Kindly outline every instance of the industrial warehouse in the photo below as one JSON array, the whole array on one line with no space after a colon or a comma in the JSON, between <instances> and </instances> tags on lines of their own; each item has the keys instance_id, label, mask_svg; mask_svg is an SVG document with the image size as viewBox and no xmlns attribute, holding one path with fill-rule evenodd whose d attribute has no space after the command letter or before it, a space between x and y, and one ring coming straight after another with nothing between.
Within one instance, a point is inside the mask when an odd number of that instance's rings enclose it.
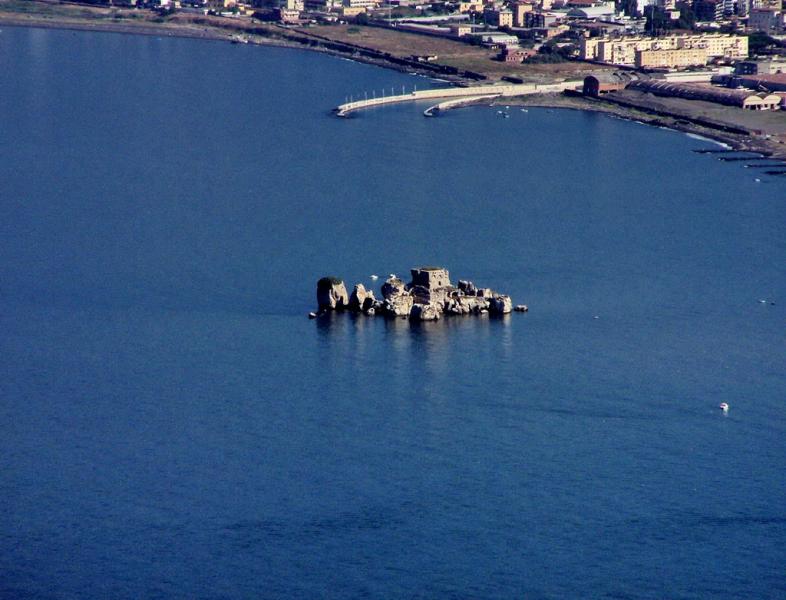
<instances>
[{"instance_id":1,"label":"industrial warehouse","mask_svg":"<svg viewBox=\"0 0 786 600\"><path fill-rule=\"evenodd\" d=\"M766 91L759 92L747 89L735 89L697 85L674 83L661 80L636 80L628 84L628 89L651 93L663 97L675 97L693 100L701 100L731 106L736 106L748 110L778 110L783 99L779 95Z\"/></svg>"}]
</instances>

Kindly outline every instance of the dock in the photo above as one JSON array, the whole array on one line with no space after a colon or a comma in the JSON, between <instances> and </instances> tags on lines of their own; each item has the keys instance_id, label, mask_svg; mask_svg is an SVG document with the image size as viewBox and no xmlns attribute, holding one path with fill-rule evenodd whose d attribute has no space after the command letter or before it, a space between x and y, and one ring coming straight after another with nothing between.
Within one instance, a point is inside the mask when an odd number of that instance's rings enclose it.
<instances>
[{"instance_id":1,"label":"dock","mask_svg":"<svg viewBox=\"0 0 786 600\"><path fill-rule=\"evenodd\" d=\"M434 105L423 113L427 116L432 116L437 110L444 110L452 106L480 99L493 99L503 97L511 97L547 93L560 93L566 90L573 90L581 88L583 81L574 80L553 84L499 84L440 88L424 90L418 90L403 94L369 98L344 103L334 109L334 113L340 117L346 117L354 112L366 109L407 102L445 100L451 101Z\"/></svg>"}]
</instances>

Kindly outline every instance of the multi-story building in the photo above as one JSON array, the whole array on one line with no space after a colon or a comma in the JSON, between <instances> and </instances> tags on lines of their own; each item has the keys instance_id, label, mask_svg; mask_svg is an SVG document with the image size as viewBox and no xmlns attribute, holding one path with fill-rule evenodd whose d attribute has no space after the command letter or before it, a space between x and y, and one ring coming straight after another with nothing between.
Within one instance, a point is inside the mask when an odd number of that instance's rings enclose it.
<instances>
[{"instance_id":1,"label":"multi-story building","mask_svg":"<svg viewBox=\"0 0 786 600\"><path fill-rule=\"evenodd\" d=\"M675 35L660 37L643 37L633 36L613 38L607 37L581 38L579 57L584 60L593 60L613 64L634 66L636 62L636 53L641 51L702 50L706 53L705 65L707 60L714 58L740 59L748 56L748 37L714 33L708 34ZM680 61L689 59L687 54L683 57L679 57Z\"/></svg>"},{"instance_id":2,"label":"multi-story building","mask_svg":"<svg viewBox=\"0 0 786 600\"><path fill-rule=\"evenodd\" d=\"M469 24L462 23L458 24L451 25L451 34L457 37L462 37L471 34L473 30L473 26Z\"/></svg>"},{"instance_id":3,"label":"multi-story building","mask_svg":"<svg viewBox=\"0 0 786 600\"><path fill-rule=\"evenodd\" d=\"M482 0L469 0L467 1L460 1L458 7L460 13L477 12L483 12L484 4Z\"/></svg>"},{"instance_id":4,"label":"multi-story building","mask_svg":"<svg viewBox=\"0 0 786 600\"><path fill-rule=\"evenodd\" d=\"M769 9L776 10L780 10L784 8L782 0L751 0L750 10L759 9L765 10Z\"/></svg>"},{"instance_id":5,"label":"multi-story building","mask_svg":"<svg viewBox=\"0 0 786 600\"><path fill-rule=\"evenodd\" d=\"M785 23L786 13L780 10L768 9L757 9L751 11L749 16L748 25L753 31L759 31L770 34L773 33L778 34L783 33L786 27Z\"/></svg>"},{"instance_id":6,"label":"multi-story building","mask_svg":"<svg viewBox=\"0 0 786 600\"><path fill-rule=\"evenodd\" d=\"M532 12L525 13L525 22L524 27L529 28L546 28L558 22L563 16L552 13L541 11L534 11Z\"/></svg>"},{"instance_id":7,"label":"multi-story building","mask_svg":"<svg viewBox=\"0 0 786 600\"><path fill-rule=\"evenodd\" d=\"M535 9L532 4L525 2L516 2L511 5L513 16L513 26L518 27L525 27L525 14L531 12Z\"/></svg>"},{"instance_id":8,"label":"multi-story building","mask_svg":"<svg viewBox=\"0 0 786 600\"><path fill-rule=\"evenodd\" d=\"M300 22L300 11L296 9L293 9L283 6L278 9L278 13L279 19L282 23L287 24L295 24Z\"/></svg>"},{"instance_id":9,"label":"multi-story building","mask_svg":"<svg viewBox=\"0 0 786 600\"><path fill-rule=\"evenodd\" d=\"M786 59L774 60L754 60L742 61L735 64L735 74L740 75L768 75L786 73Z\"/></svg>"},{"instance_id":10,"label":"multi-story building","mask_svg":"<svg viewBox=\"0 0 786 600\"><path fill-rule=\"evenodd\" d=\"M381 0L343 0L343 6L347 8L355 9L360 8L364 9L373 8L377 7L381 2Z\"/></svg>"},{"instance_id":11,"label":"multi-story building","mask_svg":"<svg viewBox=\"0 0 786 600\"><path fill-rule=\"evenodd\" d=\"M696 20L704 22L710 22L722 20L724 15L724 2L721 0L694 0L692 7Z\"/></svg>"},{"instance_id":12,"label":"multi-story building","mask_svg":"<svg viewBox=\"0 0 786 600\"><path fill-rule=\"evenodd\" d=\"M635 52L635 66L639 68L677 68L693 66L704 66L707 62L707 55L706 50L697 48L691 48L689 49L663 50L639 50Z\"/></svg>"},{"instance_id":13,"label":"multi-story building","mask_svg":"<svg viewBox=\"0 0 786 600\"><path fill-rule=\"evenodd\" d=\"M486 24L499 27L501 28L513 26L513 13L509 10L502 10L495 8L486 8L484 11L484 20Z\"/></svg>"}]
</instances>

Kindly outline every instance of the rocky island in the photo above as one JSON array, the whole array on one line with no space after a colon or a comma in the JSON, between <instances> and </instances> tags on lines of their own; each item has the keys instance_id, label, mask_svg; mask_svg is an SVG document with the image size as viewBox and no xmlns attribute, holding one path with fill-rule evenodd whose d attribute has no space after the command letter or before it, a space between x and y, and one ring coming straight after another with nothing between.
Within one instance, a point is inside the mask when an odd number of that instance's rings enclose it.
<instances>
[{"instance_id":1,"label":"rocky island","mask_svg":"<svg viewBox=\"0 0 786 600\"><path fill-rule=\"evenodd\" d=\"M451 282L448 270L440 267L420 267L411 269L411 281L406 283L393 274L381 286L381 298L377 298L372 290L367 290L363 284L357 283L349 295L343 280L335 277L323 277L317 283L317 293L318 311L309 314L313 318L330 311L349 311L369 316L380 315L390 317L407 318L418 321L436 321L444 315L495 314L507 314L513 311L524 312L528 310L526 305L513 306L510 295L498 293L489 288L480 288L470 281L460 279L455 287Z\"/></svg>"}]
</instances>

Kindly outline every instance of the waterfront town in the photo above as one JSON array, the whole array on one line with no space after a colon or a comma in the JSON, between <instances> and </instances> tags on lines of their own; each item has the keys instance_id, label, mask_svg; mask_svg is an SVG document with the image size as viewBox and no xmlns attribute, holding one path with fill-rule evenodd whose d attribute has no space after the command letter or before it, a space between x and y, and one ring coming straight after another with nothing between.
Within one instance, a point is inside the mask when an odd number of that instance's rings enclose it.
<instances>
[{"instance_id":1,"label":"waterfront town","mask_svg":"<svg viewBox=\"0 0 786 600\"><path fill-rule=\"evenodd\" d=\"M786 69L786 11L781 0L436 0L428 3L422 0L96 0L78 3L53 0L0 0L0 24L83 28L224 39L237 43L266 44L306 48L446 80L459 87L474 89L450 93L468 99L451 102L453 107L472 103L470 95L485 100L494 95L513 103L520 92L532 97L550 95L544 105L557 106L556 96L577 95L596 101L592 106L567 100L567 107L601 110L715 137L738 147L765 151L779 157L786 156ZM355 101L365 95L367 105L375 91L347 90L347 108L360 107ZM418 92L397 97L404 100L419 99ZM341 117L351 111L337 107Z\"/></svg>"},{"instance_id":2,"label":"waterfront town","mask_svg":"<svg viewBox=\"0 0 786 600\"><path fill-rule=\"evenodd\" d=\"M43 16L52 5L112 9L111 20L124 25L146 12L150 23L201 23L238 31L235 41L249 41L241 32L265 33L263 27L278 26L279 36L286 39L288 32L322 38L327 47L332 43L352 45L350 38L362 29L378 29L370 35L360 35L356 49L374 50L374 37L385 38L383 31L461 43L486 52L488 61L503 63L507 69L478 68L475 72L446 65L439 53L416 53L404 57L379 49L390 58L404 58L421 67L442 67L446 74L483 80L505 72L500 78L517 84L515 67L519 65L522 82L527 80L527 67L542 65L588 65L614 67L617 73L630 72L686 82L699 82L702 77L683 74L703 72L708 83L715 76L728 76L717 80L733 88L752 86L757 91L786 92L786 11L781 0L437 0L428 3L423 0L91 0L83 2L0 0L0 18L9 16L22 4L27 14L35 14L38 5ZM468 60L469 66L478 67L477 61ZM418 43L410 47L418 52Z\"/></svg>"}]
</instances>

